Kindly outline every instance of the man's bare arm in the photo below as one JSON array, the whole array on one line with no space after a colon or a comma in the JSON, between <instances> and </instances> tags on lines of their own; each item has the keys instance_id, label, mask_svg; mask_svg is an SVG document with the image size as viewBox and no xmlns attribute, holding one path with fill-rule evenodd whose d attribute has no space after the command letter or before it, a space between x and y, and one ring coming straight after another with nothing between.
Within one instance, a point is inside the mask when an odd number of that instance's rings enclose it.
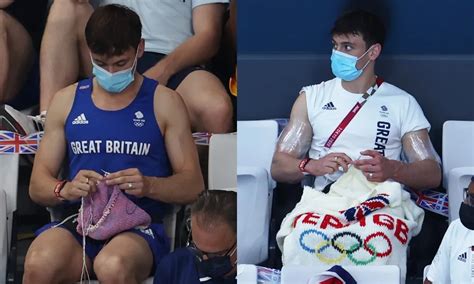
<instances>
[{"instance_id":1,"label":"man's bare arm","mask_svg":"<svg viewBox=\"0 0 474 284\"><path fill-rule=\"evenodd\" d=\"M271 173L273 178L278 182L297 183L301 181L304 176L298 167L301 160L306 154L310 147L312 136L312 130L308 118L306 106L306 97L303 91L298 97L293 106L290 117L290 121L281 134L272 160Z\"/></svg>"},{"instance_id":2,"label":"man's bare arm","mask_svg":"<svg viewBox=\"0 0 474 284\"><path fill-rule=\"evenodd\" d=\"M194 35L189 38L154 66L145 72L145 75L157 80L162 84L167 83L168 79L174 74L187 67L206 63L209 60L216 54L219 48L222 33L223 19L223 15L225 11L225 5L218 3L200 5L193 9L192 16Z\"/></svg>"},{"instance_id":3,"label":"man's bare arm","mask_svg":"<svg viewBox=\"0 0 474 284\"><path fill-rule=\"evenodd\" d=\"M168 203L177 203L182 204L189 203L195 200L200 192L204 189L203 177L200 169L196 147L192 138L188 115L184 103L179 95L165 87L160 86L157 89L158 94L155 94L155 113L164 137L168 156L174 173L168 177L146 177L146 183L149 188L148 192L148 197Z\"/></svg>"},{"instance_id":4,"label":"man's bare arm","mask_svg":"<svg viewBox=\"0 0 474 284\"><path fill-rule=\"evenodd\" d=\"M33 201L45 206L52 206L61 202L56 197L54 193L54 188L57 183L57 177L65 157L66 145L64 126L65 120L70 110L75 89L75 85L66 88L58 92L54 97L49 111L48 112L45 127L45 132L38 151L35 157L29 189L29 193Z\"/></svg>"},{"instance_id":5,"label":"man's bare arm","mask_svg":"<svg viewBox=\"0 0 474 284\"><path fill-rule=\"evenodd\" d=\"M441 171L439 158L435 152L426 129L406 133L402 138L403 149L407 162L395 160L390 160L384 157L379 153L373 150L369 150L361 152L362 155L367 155L373 157L370 159L365 159L354 161L354 165L359 169L363 171L368 180L375 182L382 182L388 179L392 179L416 190L428 188L435 188L440 184L441 178Z\"/></svg>"},{"instance_id":6,"label":"man's bare arm","mask_svg":"<svg viewBox=\"0 0 474 284\"><path fill-rule=\"evenodd\" d=\"M393 179L414 189L437 188L441 181L441 175L440 159L431 143L427 128L413 132L407 133L402 137L403 151L409 163L403 163L399 171L395 175Z\"/></svg>"}]
</instances>

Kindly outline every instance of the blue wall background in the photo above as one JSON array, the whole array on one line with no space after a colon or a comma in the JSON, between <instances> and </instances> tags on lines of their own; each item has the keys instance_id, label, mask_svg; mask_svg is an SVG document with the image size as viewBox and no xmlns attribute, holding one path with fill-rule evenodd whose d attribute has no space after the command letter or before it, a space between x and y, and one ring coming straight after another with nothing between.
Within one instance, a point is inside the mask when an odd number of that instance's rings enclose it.
<instances>
[{"instance_id":1,"label":"blue wall background","mask_svg":"<svg viewBox=\"0 0 474 284\"><path fill-rule=\"evenodd\" d=\"M419 102L432 126L430 134L436 149L441 153L441 143L442 125L446 120L474 120L474 89L472 85L474 78L474 0L443 1L401 0L352 1L346 0L319 1L303 0L288 1L276 0L271 2L246 0L238 2L238 59L239 79L238 120L278 118L288 118L292 106L302 86L318 83L333 77L330 67L331 38L329 32L335 19L344 11L358 7L371 11L380 16L387 26L387 37L383 53L377 63L376 72L387 81L411 93Z\"/></svg>"},{"instance_id":2,"label":"blue wall background","mask_svg":"<svg viewBox=\"0 0 474 284\"><path fill-rule=\"evenodd\" d=\"M330 30L335 19L344 11L359 7L376 13L386 25L388 33L384 54L472 54L474 49L474 0L374 0L370 1L354 0L302 0L284 1L280 0L266 1L258 1L244 0L238 2L238 46L240 54L308 53L315 54L326 54L330 51L331 43Z\"/></svg>"}]
</instances>

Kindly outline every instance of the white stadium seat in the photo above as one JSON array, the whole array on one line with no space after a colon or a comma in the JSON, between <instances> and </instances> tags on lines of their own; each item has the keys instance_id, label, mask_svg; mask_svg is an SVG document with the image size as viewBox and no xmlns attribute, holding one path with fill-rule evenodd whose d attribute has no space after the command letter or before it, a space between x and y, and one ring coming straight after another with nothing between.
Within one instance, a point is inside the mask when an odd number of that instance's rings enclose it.
<instances>
[{"instance_id":1,"label":"white stadium seat","mask_svg":"<svg viewBox=\"0 0 474 284\"><path fill-rule=\"evenodd\" d=\"M470 181L470 177L474 175L474 121L447 121L443 124L442 145L443 179L443 187L447 190L449 201L449 220L452 221L459 218L459 210L463 197L463 188L466 188Z\"/></svg>"},{"instance_id":2,"label":"white stadium seat","mask_svg":"<svg viewBox=\"0 0 474 284\"><path fill-rule=\"evenodd\" d=\"M271 177L270 169L278 134L278 125L276 121L272 120L262 120L258 121L237 121L238 134L237 153L237 181L239 194L238 195L238 264L257 264L267 259L268 255L268 244L271 210L272 206L273 190L276 186L276 182Z\"/></svg>"},{"instance_id":3,"label":"white stadium seat","mask_svg":"<svg viewBox=\"0 0 474 284\"><path fill-rule=\"evenodd\" d=\"M237 188L237 180L236 176L237 172L237 168L236 163L237 159L236 155L237 149L237 136L234 132L229 134L213 134L210 139L209 146L208 175L208 184L209 189L214 189Z\"/></svg>"},{"instance_id":4,"label":"white stadium seat","mask_svg":"<svg viewBox=\"0 0 474 284\"><path fill-rule=\"evenodd\" d=\"M17 191L19 167L19 154L0 154L0 230L0 282L6 280L7 264L7 258L11 247L13 214L17 208Z\"/></svg>"}]
</instances>

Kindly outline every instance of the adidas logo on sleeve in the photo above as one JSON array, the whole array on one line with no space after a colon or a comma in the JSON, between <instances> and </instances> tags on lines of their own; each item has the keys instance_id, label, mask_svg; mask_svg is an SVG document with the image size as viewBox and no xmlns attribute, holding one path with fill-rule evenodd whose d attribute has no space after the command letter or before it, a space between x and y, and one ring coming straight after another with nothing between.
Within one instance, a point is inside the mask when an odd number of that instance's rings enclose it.
<instances>
[{"instance_id":1,"label":"adidas logo on sleeve","mask_svg":"<svg viewBox=\"0 0 474 284\"><path fill-rule=\"evenodd\" d=\"M82 114L75 118L72 123L73 125L82 124L88 124L89 122L85 116L85 115L83 112Z\"/></svg>"},{"instance_id":2,"label":"adidas logo on sleeve","mask_svg":"<svg viewBox=\"0 0 474 284\"><path fill-rule=\"evenodd\" d=\"M321 108L324 110L336 110L336 108L334 104L332 103L334 102L330 102L326 104Z\"/></svg>"}]
</instances>

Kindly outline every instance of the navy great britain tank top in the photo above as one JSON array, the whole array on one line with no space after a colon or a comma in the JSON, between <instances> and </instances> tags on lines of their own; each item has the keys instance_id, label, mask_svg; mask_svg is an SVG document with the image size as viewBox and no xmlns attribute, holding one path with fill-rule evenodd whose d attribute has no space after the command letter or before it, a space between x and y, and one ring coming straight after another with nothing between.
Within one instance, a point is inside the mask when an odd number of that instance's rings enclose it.
<instances>
[{"instance_id":1,"label":"navy great britain tank top","mask_svg":"<svg viewBox=\"0 0 474 284\"><path fill-rule=\"evenodd\" d=\"M154 113L154 93L158 83L145 77L137 95L130 104L121 110L113 111L108 111L97 108L92 100L92 92L93 86L91 78L79 82L72 108L65 122L65 133L67 142L69 163L69 180L72 180L81 169L93 170L102 175L105 171L110 173L130 168L138 168L144 176L164 177L170 176L172 172L164 143L163 137ZM151 215L157 217L162 217L171 205L147 198L138 198L128 195L130 199Z\"/></svg>"}]
</instances>

